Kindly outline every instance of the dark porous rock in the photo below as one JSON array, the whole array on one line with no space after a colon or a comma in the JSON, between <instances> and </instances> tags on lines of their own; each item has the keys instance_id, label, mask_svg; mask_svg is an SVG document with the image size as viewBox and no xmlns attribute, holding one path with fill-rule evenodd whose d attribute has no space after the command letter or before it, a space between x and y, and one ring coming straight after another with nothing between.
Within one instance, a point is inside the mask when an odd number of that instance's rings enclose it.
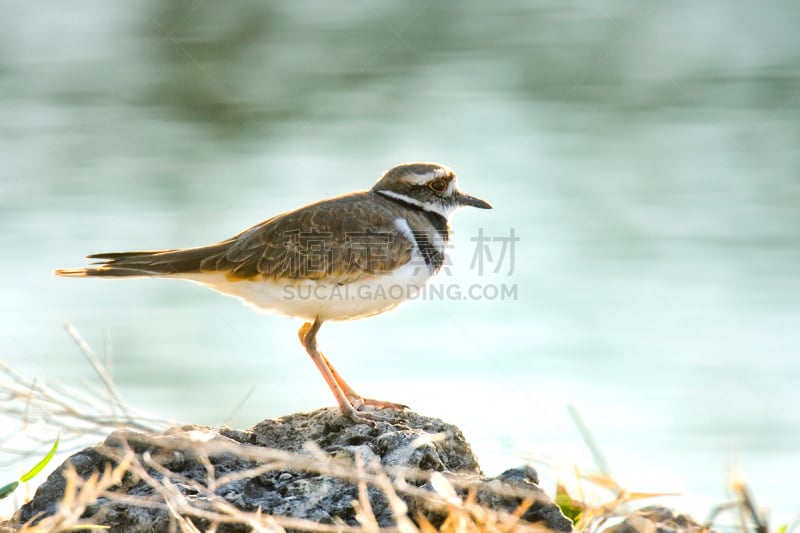
<instances>
[{"instance_id":1,"label":"dark porous rock","mask_svg":"<svg viewBox=\"0 0 800 533\"><path fill-rule=\"evenodd\" d=\"M624 521L615 526L604 529L604 533L707 533L713 530L698 523L694 519L687 515L662 506L649 506L640 509L627 516Z\"/></svg>"},{"instance_id":2,"label":"dark porous rock","mask_svg":"<svg viewBox=\"0 0 800 533\"><path fill-rule=\"evenodd\" d=\"M138 532L175 530L175 502L183 506L176 511L189 519L201 530L215 527L218 532L251 531L244 523L214 522L210 514L224 508L331 524L359 525L353 502L359 500L359 487L354 479L359 470L376 473L381 469L393 480L401 476L409 486L432 490L429 478L434 471L442 474L462 495L473 487L480 503L501 513L512 513L526 497L534 501L522 518L559 531L571 531L572 525L538 487L536 471L529 467L510 470L493 479L483 478L478 462L458 427L411 412L381 411L386 420L371 426L342 417L337 409L329 408L261 422L247 431L189 426L154 435L125 431L113 432L103 444L84 449L66 460L38 489L33 499L18 510L16 517L20 522L37 521L55 513L66 489L65 470L72 467L82 479L120 464L126 454L140 469L129 468L109 497L100 497L87 506L81 517L87 522L108 526L111 531ZM426 491L399 491L412 519L421 512L436 526L445 519L440 507L436 509ZM366 485L367 498L378 524L385 527L397 525L386 493L373 482ZM163 496L170 490L172 510Z\"/></svg>"},{"instance_id":3,"label":"dark porous rock","mask_svg":"<svg viewBox=\"0 0 800 533\"><path fill-rule=\"evenodd\" d=\"M463 476L447 476L448 481L454 482L456 495L465 498L472 489L476 494L476 502L487 508L498 511L502 511L509 515L514 513L527 498L531 503L520 517L524 521L534 524L540 524L553 531L570 532L573 528L573 524L538 486L538 474L533 467L525 465L521 467L507 470L493 478L479 477L465 480ZM427 507L424 502L412 502L412 509L421 511L436 524L444 520L444 513ZM423 488L433 490L433 482L424 483Z\"/></svg>"},{"instance_id":4,"label":"dark porous rock","mask_svg":"<svg viewBox=\"0 0 800 533\"><path fill-rule=\"evenodd\" d=\"M560 531L572 531L572 522L563 515L559 507L551 503L550 499L538 486L538 474L531 466L523 466L518 468L506 470L496 478L485 483L478 491L478 502L490 508L497 509L503 509L510 513L514 511L522 501L523 497L533 498L533 504L520 516L523 520L533 523L542 523L553 529ZM510 498L504 495L509 493L517 496Z\"/></svg>"}]
</instances>

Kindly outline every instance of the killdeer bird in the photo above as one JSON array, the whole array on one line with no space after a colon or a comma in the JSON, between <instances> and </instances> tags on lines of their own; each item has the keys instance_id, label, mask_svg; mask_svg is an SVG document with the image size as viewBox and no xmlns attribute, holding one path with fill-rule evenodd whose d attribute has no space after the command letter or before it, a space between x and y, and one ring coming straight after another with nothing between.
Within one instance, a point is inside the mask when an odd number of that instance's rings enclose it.
<instances>
[{"instance_id":1,"label":"killdeer bird","mask_svg":"<svg viewBox=\"0 0 800 533\"><path fill-rule=\"evenodd\" d=\"M332 391L342 413L355 421L368 423L379 418L363 407L405 409L403 405L361 397L351 388L317 347L316 337L324 321L357 319L384 312L395 307L424 285L443 265L449 233L448 217L458 208L464 206L491 209L490 203L459 191L455 172L443 165L419 162L399 165L385 172L371 189L326 199L273 217L219 243L195 248L148 251L98 253L86 257L101 260L88 268L55 270L55 275L70 277L144 277L173 278L193 281L261 309L306 320L299 332L300 340Z\"/></svg>"}]
</instances>

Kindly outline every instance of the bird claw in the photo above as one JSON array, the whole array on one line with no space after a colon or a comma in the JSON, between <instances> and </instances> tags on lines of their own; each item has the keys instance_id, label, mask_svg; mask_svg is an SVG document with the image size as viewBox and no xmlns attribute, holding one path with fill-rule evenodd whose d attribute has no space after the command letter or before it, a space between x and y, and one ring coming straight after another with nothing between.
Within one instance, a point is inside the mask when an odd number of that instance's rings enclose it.
<instances>
[{"instance_id":1,"label":"bird claw","mask_svg":"<svg viewBox=\"0 0 800 533\"><path fill-rule=\"evenodd\" d=\"M348 400L355 410L361 411L363 407L371 407L377 409L383 409L388 408L397 411L403 411L409 408L408 406L401 404L361 397L362 396L348 396Z\"/></svg>"},{"instance_id":2,"label":"bird claw","mask_svg":"<svg viewBox=\"0 0 800 533\"><path fill-rule=\"evenodd\" d=\"M390 415L379 413L375 410L390 409L394 411L402 411L409 408L404 405L391 402L381 401L368 398L360 397L348 397L349 405L341 409L343 416L347 417L357 423L364 423L374 427L377 422L388 422L392 419ZM365 411L365 407L373 408Z\"/></svg>"}]
</instances>

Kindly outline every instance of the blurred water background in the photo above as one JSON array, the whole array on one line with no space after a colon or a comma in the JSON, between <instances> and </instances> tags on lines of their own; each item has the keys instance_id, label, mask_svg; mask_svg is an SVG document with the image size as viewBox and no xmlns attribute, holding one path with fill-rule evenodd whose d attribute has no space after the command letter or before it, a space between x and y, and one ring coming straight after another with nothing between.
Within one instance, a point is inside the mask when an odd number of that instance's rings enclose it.
<instances>
[{"instance_id":1,"label":"blurred water background","mask_svg":"<svg viewBox=\"0 0 800 533\"><path fill-rule=\"evenodd\" d=\"M731 462L739 463L759 502L785 518L799 511L796 486L800 468L800 12L796 2L596 2L360 1L352 3L151 1L121 3L83 0L76 3L0 3L0 357L25 375L77 383L94 375L60 325L71 321L99 353L111 338L113 376L131 405L183 422L247 427L262 419L332 404L330 394L296 339L299 321L260 315L234 301L188 283L152 280L118 281L55 279L53 268L82 266L87 252L197 246L222 239L264 218L324 197L369 187L390 166L412 160L437 160L457 170L464 190L493 202L495 211L464 210L455 217L451 269L438 280L450 286L516 287L518 298L424 299L370 320L326 325L319 336L322 348L360 393L403 402L461 426L490 474L534 458L590 467L594 464L566 411L573 403L591 428L616 478L634 491L686 491L697 513L727 498L726 480ZM490 239L517 235L514 260L499 264L502 240L491 240L483 272L472 262L480 229Z\"/></svg>"}]
</instances>

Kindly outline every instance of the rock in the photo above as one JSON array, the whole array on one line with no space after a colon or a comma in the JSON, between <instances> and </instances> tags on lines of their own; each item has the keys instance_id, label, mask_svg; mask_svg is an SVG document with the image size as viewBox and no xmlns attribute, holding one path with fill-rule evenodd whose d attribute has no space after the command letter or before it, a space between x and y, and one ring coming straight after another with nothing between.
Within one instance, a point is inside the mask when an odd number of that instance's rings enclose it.
<instances>
[{"instance_id":1,"label":"rock","mask_svg":"<svg viewBox=\"0 0 800 533\"><path fill-rule=\"evenodd\" d=\"M478 492L477 502L493 509L503 509L510 513L516 509L515 501L501 495L503 488L509 488L521 495L535 497L535 501L541 503L549 503L550 499L538 486L538 473L530 465L514 469L506 470L495 479L485 483ZM548 523L550 528L560 531L572 531L572 522L562 514L561 510L555 505L538 505L534 504L520 517L524 520L533 523Z\"/></svg>"},{"instance_id":2,"label":"rock","mask_svg":"<svg viewBox=\"0 0 800 533\"><path fill-rule=\"evenodd\" d=\"M530 507L521 515L521 519L529 523L546 525L550 530L568 532L572 531L573 524L538 486L538 474L532 466L524 466L505 471L495 478L483 478L473 479L472 483L463 483L457 492L463 499L470 489L475 491L477 503L490 509L503 511L508 514L512 514L526 497L532 500ZM437 523L444 520L444 515L440 512L423 507L426 516L438 518ZM423 488L432 489L432 482L424 483Z\"/></svg>"},{"instance_id":3,"label":"rock","mask_svg":"<svg viewBox=\"0 0 800 533\"><path fill-rule=\"evenodd\" d=\"M261 422L247 431L189 426L154 435L122 431L112 433L103 444L85 449L68 458L38 489L33 499L18 510L18 521L40 520L55 513L66 489L65 470L70 464L82 479L119 463L127 446L141 469L130 468L109 496L100 496L83 510L82 518L89 523L109 526L111 531L137 532L174 530L176 520L166 503L164 486L168 488L173 509L183 501L199 512L183 512L203 531L213 524L207 513L217 512L227 504L241 511L307 520L324 524L359 525L354 501L360 500L357 483L353 481L359 468L371 473L374 480L384 472L402 488L401 477L412 490L398 490L412 520L419 512L435 525L441 524L447 514L434 504L430 474L440 472L462 497L474 489L479 503L500 513L511 514L527 496L535 501L521 518L564 532L572 531L572 524L538 487L538 476L530 466L507 471L493 479L483 477L476 458L458 427L411 412L382 411L387 420L372 426L355 423L341 416L338 410L329 408ZM388 495L375 481L367 485L366 492L374 517L382 528L396 525L397 519ZM251 531L244 523L214 523L218 532Z\"/></svg>"},{"instance_id":4,"label":"rock","mask_svg":"<svg viewBox=\"0 0 800 533\"><path fill-rule=\"evenodd\" d=\"M710 529L698 523L689 516L661 506L649 506L640 509L627 516L624 521L615 526L605 529L603 533L709 533Z\"/></svg>"}]
</instances>

